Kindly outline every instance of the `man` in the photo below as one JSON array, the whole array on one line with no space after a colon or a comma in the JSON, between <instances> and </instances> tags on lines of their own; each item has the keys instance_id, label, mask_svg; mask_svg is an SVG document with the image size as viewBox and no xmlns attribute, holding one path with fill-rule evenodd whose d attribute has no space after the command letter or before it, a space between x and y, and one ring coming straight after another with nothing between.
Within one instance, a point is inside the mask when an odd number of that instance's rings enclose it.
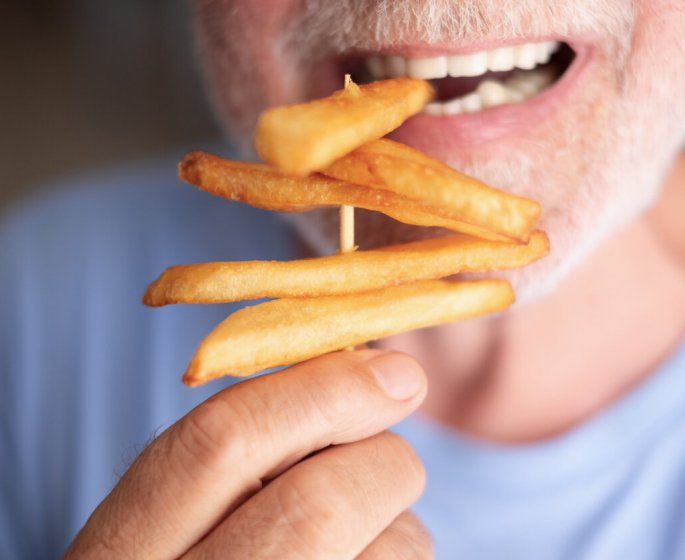
<instances>
[{"instance_id":1,"label":"man","mask_svg":"<svg viewBox=\"0 0 685 560\"><path fill-rule=\"evenodd\" d=\"M149 313L127 305L133 289L171 260L207 260L230 253L233 259L296 255L282 224L257 211L236 209L185 191L167 192L155 172L135 169L123 178L146 189L82 191L30 208L4 228L0 252L4 269L2 336L3 414L15 424L3 426L3 488L9 495L1 512L6 555L54 552L83 517L85 505L104 498L72 544L66 557L393 558L445 558L685 558L685 435L680 426L685 417L685 227L685 160L677 155L685 137L685 4L680 0L533 0L513 4L484 0L198 1L194 3L200 45L217 110L234 135L247 141L261 108L317 96L339 86L343 66L368 67L369 74L407 74L433 78L441 101L397 131L396 137L495 186L540 200L553 249L550 257L510 277L521 297L518 306L501 316L395 337L375 349L332 354L230 387L205 401L151 442L105 499L107 475L126 442L140 443L146 428L173 421L196 399L174 385L174 376L200 334L224 312L173 309ZM359 237L370 246L410 236L409 230L366 215ZM330 221L304 218L295 225L315 247L330 248ZM420 413L395 428L405 439L385 431L418 409ZM407 512L427 484L415 515Z\"/></svg>"}]
</instances>

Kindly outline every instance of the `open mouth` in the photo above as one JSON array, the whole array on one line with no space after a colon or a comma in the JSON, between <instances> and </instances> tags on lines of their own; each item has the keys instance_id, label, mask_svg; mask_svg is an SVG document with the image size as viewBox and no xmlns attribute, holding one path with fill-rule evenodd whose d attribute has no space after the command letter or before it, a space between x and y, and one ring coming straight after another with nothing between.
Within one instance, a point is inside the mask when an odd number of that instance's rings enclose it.
<instances>
[{"instance_id":1,"label":"open mouth","mask_svg":"<svg viewBox=\"0 0 685 560\"><path fill-rule=\"evenodd\" d=\"M576 57L574 50L566 43L555 41L543 41L502 47L465 54L448 54L425 57L407 57L396 55L376 55L347 60L344 64L345 71L351 73L356 82L362 83L396 77L409 77L429 80L436 91L436 99L425 107L424 113L433 116L447 116L474 113L503 105L522 103L534 98L553 86L567 71Z\"/></svg>"}]
</instances>

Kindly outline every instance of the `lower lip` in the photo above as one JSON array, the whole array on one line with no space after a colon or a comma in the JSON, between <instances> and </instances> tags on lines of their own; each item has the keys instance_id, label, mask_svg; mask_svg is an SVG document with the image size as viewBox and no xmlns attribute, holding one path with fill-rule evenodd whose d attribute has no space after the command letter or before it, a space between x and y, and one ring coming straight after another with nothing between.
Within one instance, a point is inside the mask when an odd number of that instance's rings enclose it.
<instances>
[{"instance_id":1,"label":"lower lip","mask_svg":"<svg viewBox=\"0 0 685 560\"><path fill-rule=\"evenodd\" d=\"M568 98L580 81L582 72L586 69L591 58L592 50L591 45L572 45L576 55L571 65L554 85L537 96L525 102L500 106L470 114L461 114L450 116L436 116L421 114L413 117L390 135L394 139L410 145L439 159L447 160L456 153L489 148L502 139L524 135L552 116L556 112L562 110Z\"/></svg>"}]
</instances>

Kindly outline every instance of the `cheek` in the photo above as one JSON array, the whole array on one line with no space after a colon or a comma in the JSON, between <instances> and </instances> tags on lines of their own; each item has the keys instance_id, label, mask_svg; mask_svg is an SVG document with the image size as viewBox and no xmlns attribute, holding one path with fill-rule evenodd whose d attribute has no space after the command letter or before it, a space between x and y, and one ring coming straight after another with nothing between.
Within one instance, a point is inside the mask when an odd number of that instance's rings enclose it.
<instances>
[{"instance_id":1,"label":"cheek","mask_svg":"<svg viewBox=\"0 0 685 560\"><path fill-rule=\"evenodd\" d=\"M242 38L247 39L256 44L268 43L272 46L271 40L282 32L294 15L302 9L303 0L230 0L225 3L232 21L232 29L239 31Z\"/></svg>"},{"instance_id":2,"label":"cheek","mask_svg":"<svg viewBox=\"0 0 685 560\"><path fill-rule=\"evenodd\" d=\"M290 87L288 73L283 71L283 50L279 45L284 30L292 19L294 13L300 9L302 0L196 0L193 5L196 39L210 95L215 109L226 130L239 146L245 141L253 127L259 110L273 103L273 99L282 99Z\"/></svg>"},{"instance_id":3,"label":"cheek","mask_svg":"<svg viewBox=\"0 0 685 560\"><path fill-rule=\"evenodd\" d=\"M672 98L673 108L685 113L685 97L682 93L685 88L685 0L642 0L638 5L638 20L633 42L633 64L628 78L644 98L655 94L660 97L668 96Z\"/></svg>"}]
</instances>

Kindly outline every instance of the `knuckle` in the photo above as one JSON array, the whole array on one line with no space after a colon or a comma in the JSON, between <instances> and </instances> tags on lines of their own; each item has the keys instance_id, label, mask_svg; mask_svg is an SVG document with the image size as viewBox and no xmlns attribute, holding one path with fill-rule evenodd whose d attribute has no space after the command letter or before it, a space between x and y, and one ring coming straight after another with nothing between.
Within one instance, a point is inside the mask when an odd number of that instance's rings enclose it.
<instances>
[{"instance_id":1,"label":"knuckle","mask_svg":"<svg viewBox=\"0 0 685 560\"><path fill-rule=\"evenodd\" d=\"M179 424L174 441L180 448L181 466L188 467L191 471L198 466L206 469L218 471L223 470L228 464L240 461L250 453L250 431L249 422L245 416L235 409L233 405L221 398L213 398L206 401L187 415Z\"/></svg>"},{"instance_id":2,"label":"knuckle","mask_svg":"<svg viewBox=\"0 0 685 560\"><path fill-rule=\"evenodd\" d=\"M385 432L381 434L380 443L382 447L380 451L384 457L392 457L395 463L404 468L397 474L402 474L405 482L411 485L418 495L423 491L425 485L426 479L425 469L417 454L407 440L396 434L391 432Z\"/></svg>"},{"instance_id":3,"label":"knuckle","mask_svg":"<svg viewBox=\"0 0 685 560\"><path fill-rule=\"evenodd\" d=\"M359 381L355 384L354 380L360 380L360 377L368 374L369 368L361 359L349 353L340 352L320 357L308 363L307 367L315 371L307 377L310 381L306 395L308 402L328 428L344 429L346 425L353 426L355 422L355 417L351 412L351 407L360 400L352 394L356 389L360 394L365 388Z\"/></svg>"},{"instance_id":4,"label":"knuckle","mask_svg":"<svg viewBox=\"0 0 685 560\"><path fill-rule=\"evenodd\" d=\"M321 552L320 548L334 527L339 538L337 542L344 543L357 533L354 522L338 523L342 519L348 520L354 518L346 500L336 499L336 496L344 495L346 482L335 469L320 466L308 470L280 487L277 498L283 521L287 524L290 533L296 541L295 546L306 551L316 551Z\"/></svg>"},{"instance_id":5,"label":"knuckle","mask_svg":"<svg viewBox=\"0 0 685 560\"><path fill-rule=\"evenodd\" d=\"M388 543L387 549L379 558L386 560L432 560L434 557L432 543L429 538L424 542L416 539L407 535L402 535Z\"/></svg>"},{"instance_id":6,"label":"knuckle","mask_svg":"<svg viewBox=\"0 0 685 560\"><path fill-rule=\"evenodd\" d=\"M390 545L398 560L423 560L432 559L434 554L432 539L428 531L420 520L414 515L409 512L405 512L388 530L391 538Z\"/></svg>"},{"instance_id":7,"label":"knuckle","mask_svg":"<svg viewBox=\"0 0 685 560\"><path fill-rule=\"evenodd\" d=\"M396 518L358 558L362 560L431 560L434 556L434 552L432 538L421 522L410 511L405 511Z\"/></svg>"}]
</instances>

